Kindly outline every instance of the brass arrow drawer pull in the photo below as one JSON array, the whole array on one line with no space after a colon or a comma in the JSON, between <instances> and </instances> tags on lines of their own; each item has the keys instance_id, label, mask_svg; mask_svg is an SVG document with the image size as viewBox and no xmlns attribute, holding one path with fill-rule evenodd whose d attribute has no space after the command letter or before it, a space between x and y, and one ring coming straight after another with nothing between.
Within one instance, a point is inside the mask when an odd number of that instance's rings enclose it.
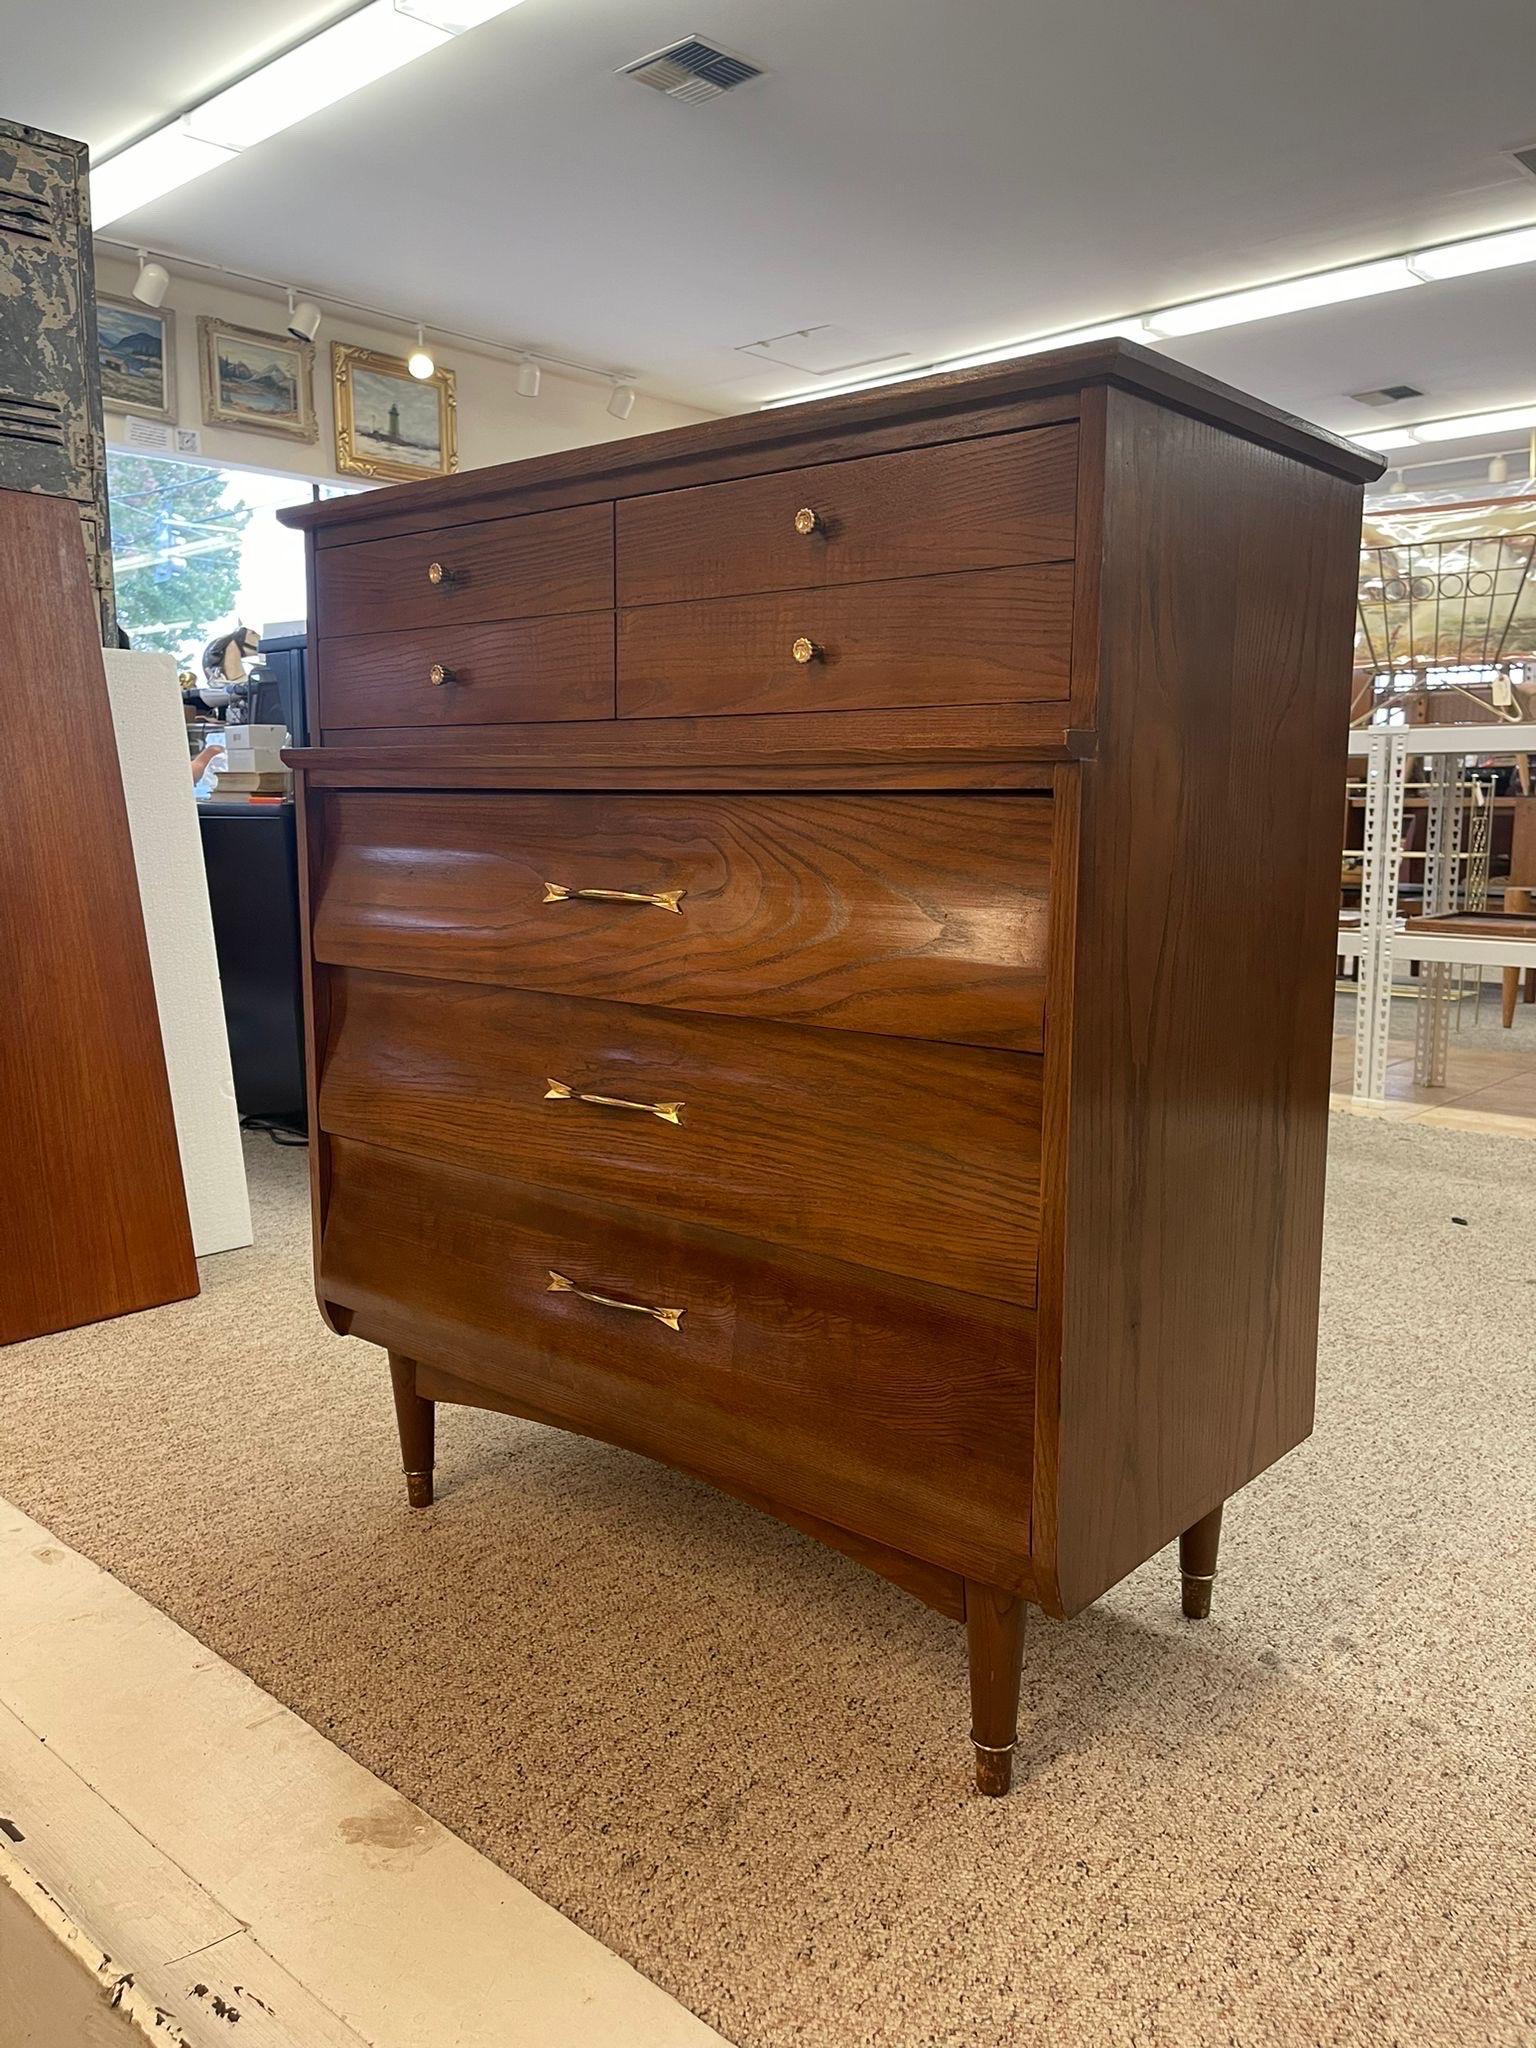
<instances>
[{"instance_id":1,"label":"brass arrow drawer pull","mask_svg":"<svg viewBox=\"0 0 1536 2048\"><path fill-rule=\"evenodd\" d=\"M679 889L652 893L594 888L573 888L545 880L543 903L550 903L576 899L609 901L650 905L680 915L680 903L687 890Z\"/></svg>"},{"instance_id":2,"label":"brass arrow drawer pull","mask_svg":"<svg viewBox=\"0 0 1536 2048\"><path fill-rule=\"evenodd\" d=\"M675 1125L680 1124L684 1102L672 1101L650 1103L580 1091L561 1081L552 1078L548 1080L544 1100L573 1100L592 1105L609 1107L645 1113Z\"/></svg>"},{"instance_id":3,"label":"brass arrow drawer pull","mask_svg":"<svg viewBox=\"0 0 1536 2048\"><path fill-rule=\"evenodd\" d=\"M597 1305L622 1311L641 1314L657 1320L673 1331L678 1331L685 1311L620 1300L581 1288L566 1276L549 1269L547 1292L571 1292L581 1299Z\"/></svg>"}]
</instances>

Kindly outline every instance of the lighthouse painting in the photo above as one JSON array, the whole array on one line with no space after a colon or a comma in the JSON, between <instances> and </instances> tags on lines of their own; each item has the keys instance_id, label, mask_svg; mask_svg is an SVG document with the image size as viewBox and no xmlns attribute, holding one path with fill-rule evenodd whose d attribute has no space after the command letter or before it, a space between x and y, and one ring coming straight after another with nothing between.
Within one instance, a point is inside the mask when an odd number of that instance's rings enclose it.
<instances>
[{"instance_id":1,"label":"lighthouse painting","mask_svg":"<svg viewBox=\"0 0 1536 2048\"><path fill-rule=\"evenodd\" d=\"M451 473L456 467L456 406L453 373L439 368L429 380L412 379L403 360L341 343L332 343L337 466L341 472L395 480Z\"/></svg>"}]
</instances>

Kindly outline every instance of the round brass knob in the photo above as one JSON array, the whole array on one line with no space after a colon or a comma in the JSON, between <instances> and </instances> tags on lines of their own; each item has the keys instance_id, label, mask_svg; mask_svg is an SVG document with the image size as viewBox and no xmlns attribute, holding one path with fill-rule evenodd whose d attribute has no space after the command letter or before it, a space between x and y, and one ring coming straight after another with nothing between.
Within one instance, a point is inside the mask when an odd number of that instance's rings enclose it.
<instances>
[{"instance_id":1,"label":"round brass knob","mask_svg":"<svg viewBox=\"0 0 1536 2048\"><path fill-rule=\"evenodd\" d=\"M427 568L427 580L434 588L452 584L454 579L452 573L439 561L432 561Z\"/></svg>"},{"instance_id":2,"label":"round brass knob","mask_svg":"<svg viewBox=\"0 0 1536 2048\"><path fill-rule=\"evenodd\" d=\"M433 685L441 686L450 683L455 679L453 671L441 663L434 663L429 670L429 679Z\"/></svg>"},{"instance_id":3,"label":"round brass knob","mask_svg":"<svg viewBox=\"0 0 1536 2048\"><path fill-rule=\"evenodd\" d=\"M821 529L822 524L819 514L811 507L805 506L796 511L794 518L794 527L796 532L803 536L807 536Z\"/></svg>"},{"instance_id":4,"label":"round brass knob","mask_svg":"<svg viewBox=\"0 0 1536 2048\"><path fill-rule=\"evenodd\" d=\"M808 664L821 656L822 650L816 643L807 637L801 636L796 638L792 645L791 652L794 660L801 665Z\"/></svg>"}]
</instances>

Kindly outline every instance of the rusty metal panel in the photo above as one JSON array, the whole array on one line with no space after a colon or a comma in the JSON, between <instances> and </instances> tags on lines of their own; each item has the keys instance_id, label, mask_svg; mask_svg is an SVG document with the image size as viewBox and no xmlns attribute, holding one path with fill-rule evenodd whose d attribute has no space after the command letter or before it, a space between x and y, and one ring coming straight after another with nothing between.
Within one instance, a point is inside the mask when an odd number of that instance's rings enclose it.
<instances>
[{"instance_id":1,"label":"rusty metal panel","mask_svg":"<svg viewBox=\"0 0 1536 2048\"><path fill-rule=\"evenodd\" d=\"M66 497L78 504L105 643L116 642L89 213L87 148L83 143L0 119L0 487Z\"/></svg>"}]
</instances>

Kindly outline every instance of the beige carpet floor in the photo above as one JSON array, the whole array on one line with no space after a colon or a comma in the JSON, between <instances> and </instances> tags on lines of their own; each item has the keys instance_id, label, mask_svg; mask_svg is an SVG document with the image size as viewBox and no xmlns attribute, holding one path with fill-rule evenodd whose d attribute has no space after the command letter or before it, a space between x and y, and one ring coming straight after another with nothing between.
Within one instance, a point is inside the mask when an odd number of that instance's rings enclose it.
<instances>
[{"instance_id":1,"label":"beige carpet floor","mask_svg":"<svg viewBox=\"0 0 1536 2048\"><path fill-rule=\"evenodd\" d=\"M1536 2037L1532 1936L1533 1354L1536 1144L1336 1118L1318 1434L1231 1509L1214 1620L1196 1629L1178 1619L1172 1558L1157 1559L1073 1624L1035 1626L1025 1677L1025 1782L1005 1803L968 1796L961 1633L811 1541L634 1457L488 1414L443 1414L439 1506L415 1517L403 1505L381 1356L323 1333L310 1304L301 1155L252 1143L259 1246L207 1263L201 1301L5 1352L0 1490L127 1582L742 2045L897 2048L1530 2044Z\"/></svg>"}]
</instances>

